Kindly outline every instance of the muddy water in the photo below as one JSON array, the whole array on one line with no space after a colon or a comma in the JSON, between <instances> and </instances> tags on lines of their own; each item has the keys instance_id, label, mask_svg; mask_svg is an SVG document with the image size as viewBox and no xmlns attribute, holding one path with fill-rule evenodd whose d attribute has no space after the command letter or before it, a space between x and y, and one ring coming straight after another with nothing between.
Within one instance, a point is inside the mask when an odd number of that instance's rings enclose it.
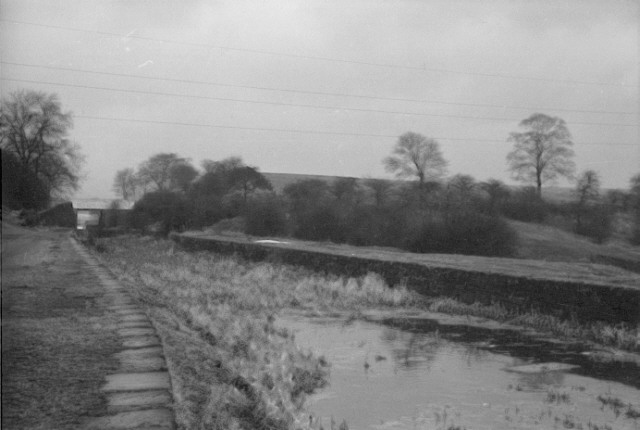
<instances>
[{"instance_id":1,"label":"muddy water","mask_svg":"<svg viewBox=\"0 0 640 430\"><path fill-rule=\"evenodd\" d=\"M640 413L639 367L628 364L593 362L590 352L578 347L527 339L506 330L490 330L461 326L449 326L422 319L388 319L375 322L356 321L351 323L339 318L308 318L297 315L279 318L279 325L293 330L299 345L327 358L331 365L330 385L308 399L308 407L326 428L331 428L331 420L339 424L345 419L351 429L527 429L531 428L640 429L640 419L634 416L633 411ZM598 397L621 401L616 407L603 403Z\"/></svg>"}]
</instances>

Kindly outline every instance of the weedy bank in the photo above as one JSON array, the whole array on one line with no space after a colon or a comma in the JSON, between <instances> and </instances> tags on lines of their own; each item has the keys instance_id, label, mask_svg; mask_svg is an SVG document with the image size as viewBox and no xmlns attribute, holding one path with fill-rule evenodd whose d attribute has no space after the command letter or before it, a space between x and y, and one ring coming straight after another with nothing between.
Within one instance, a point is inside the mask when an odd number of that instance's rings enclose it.
<instances>
[{"instance_id":1,"label":"weedy bank","mask_svg":"<svg viewBox=\"0 0 640 430\"><path fill-rule=\"evenodd\" d=\"M390 307L417 307L420 298L404 289L389 289L375 274L359 279L330 279L291 267L246 263L208 253L193 254L175 250L172 242L147 238L123 238L101 239L96 245L100 257L141 302L146 305L163 341L176 399L176 419L182 428L236 428L267 429L316 428L315 424L303 410L304 396L325 385L328 379L329 366L322 357L315 357L298 349L291 334L274 326L275 313L288 308L328 312Z\"/></svg>"},{"instance_id":2,"label":"weedy bank","mask_svg":"<svg viewBox=\"0 0 640 430\"><path fill-rule=\"evenodd\" d=\"M296 267L266 263L252 263L210 253L189 253L176 248L173 242L143 237L120 237L100 240L96 247L101 258L141 302L146 304L163 340L174 387L177 421L182 428L315 428L315 424L304 411L304 396L325 385L328 379L329 366L322 357L315 357L298 349L291 334L273 325L275 315L284 310L302 310L322 314L345 312L355 315L362 311L400 309L404 311L427 310L463 315L474 315L536 328L564 336L593 340L632 350L638 350L638 328L597 324L587 325L558 320L548 316L535 314L517 315L499 306L466 305L447 298L428 299L402 287L389 288L379 276L372 274L356 279L321 275Z\"/></svg>"}]
</instances>

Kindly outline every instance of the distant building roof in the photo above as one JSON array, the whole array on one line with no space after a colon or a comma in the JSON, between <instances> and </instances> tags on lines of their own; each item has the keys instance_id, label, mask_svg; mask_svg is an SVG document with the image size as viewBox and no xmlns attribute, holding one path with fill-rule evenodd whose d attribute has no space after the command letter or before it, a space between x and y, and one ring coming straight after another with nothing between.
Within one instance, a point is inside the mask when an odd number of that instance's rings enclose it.
<instances>
[{"instance_id":1,"label":"distant building roof","mask_svg":"<svg viewBox=\"0 0 640 430\"><path fill-rule=\"evenodd\" d=\"M88 210L99 210L110 209L114 201L118 203L118 209L129 210L133 208L134 202L124 200L102 199L75 199L71 201L73 205L74 209L81 210L83 209Z\"/></svg>"}]
</instances>

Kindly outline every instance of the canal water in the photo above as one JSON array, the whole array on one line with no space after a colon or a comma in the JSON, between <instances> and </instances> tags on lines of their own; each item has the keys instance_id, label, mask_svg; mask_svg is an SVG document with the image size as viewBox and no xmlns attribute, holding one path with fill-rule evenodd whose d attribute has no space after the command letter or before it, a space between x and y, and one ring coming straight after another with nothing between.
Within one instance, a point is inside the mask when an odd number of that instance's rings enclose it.
<instances>
[{"instance_id":1,"label":"canal water","mask_svg":"<svg viewBox=\"0 0 640 430\"><path fill-rule=\"evenodd\" d=\"M350 320L343 318L288 316L279 317L278 325L294 331L297 344L302 348L326 357L331 365L330 385L308 398L308 407L325 429L329 429L333 420L336 428L344 419L351 430L366 429L586 429L640 429L640 367L635 363L622 363L592 359L595 354L581 345L569 345L525 337L516 331L483 329L479 327L442 324L435 320L424 318L380 318L375 321Z\"/></svg>"}]
</instances>

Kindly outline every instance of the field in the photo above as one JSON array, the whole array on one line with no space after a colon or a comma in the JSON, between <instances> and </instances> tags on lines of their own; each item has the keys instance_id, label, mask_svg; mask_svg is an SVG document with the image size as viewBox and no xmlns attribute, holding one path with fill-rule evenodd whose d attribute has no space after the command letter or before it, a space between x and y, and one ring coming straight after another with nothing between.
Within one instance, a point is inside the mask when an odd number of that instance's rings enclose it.
<instances>
[{"instance_id":1,"label":"field","mask_svg":"<svg viewBox=\"0 0 640 430\"><path fill-rule=\"evenodd\" d=\"M519 242L517 250L518 257L523 258L550 261L578 262L587 263L600 256L608 256L628 260L640 265L640 247L634 246L620 240L612 240L604 244L597 244L585 238L555 227L532 223L526 223L512 220L508 222L517 233Z\"/></svg>"},{"instance_id":2,"label":"field","mask_svg":"<svg viewBox=\"0 0 640 430\"><path fill-rule=\"evenodd\" d=\"M96 246L97 254L116 275L147 308L162 337L175 391L177 420L183 428L286 428L290 426L309 427L308 418L302 406L305 395L323 386L329 371L325 360L299 350L290 334L273 326L274 316L287 310L302 311L317 315L342 314L357 318L365 312L385 310L395 313L437 311L470 317L474 315L542 330L560 337L579 338L606 345L633 350L637 348L638 328L600 324L586 325L533 313L517 315L498 306L465 305L450 299L429 299L402 288L390 289L380 277L372 274L359 278L320 275L307 270L279 264L253 263L209 253L188 253L180 250L170 241L147 238L122 237L100 240Z\"/></svg>"}]
</instances>

